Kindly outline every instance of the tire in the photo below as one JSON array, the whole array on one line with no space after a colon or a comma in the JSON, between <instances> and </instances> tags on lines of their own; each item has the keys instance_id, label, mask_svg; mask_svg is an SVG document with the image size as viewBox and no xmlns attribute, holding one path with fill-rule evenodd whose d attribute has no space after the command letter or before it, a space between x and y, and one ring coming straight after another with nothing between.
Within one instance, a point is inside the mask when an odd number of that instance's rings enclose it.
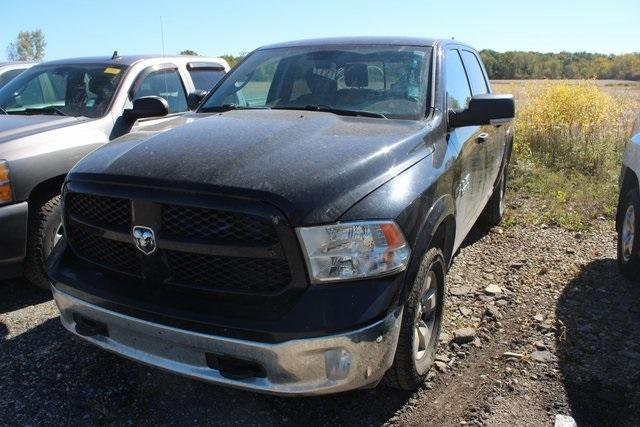
<instances>
[{"instance_id":1,"label":"tire","mask_svg":"<svg viewBox=\"0 0 640 427\"><path fill-rule=\"evenodd\" d=\"M400 333L393 364L385 376L384 381L389 386L400 389L413 391L420 387L424 382L428 372L434 362L442 321L444 303L445 275L445 263L442 251L437 248L431 248L425 253L405 304L404 308ZM428 338L422 334L417 335L418 324L427 326ZM431 310L423 310L430 296L434 297ZM418 338L422 335L423 339Z\"/></svg>"},{"instance_id":2,"label":"tire","mask_svg":"<svg viewBox=\"0 0 640 427\"><path fill-rule=\"evenodd\" d=\"M50 195L38 201L30 213L28 229L29 228L26 257L24 267L24 275L32 284L45 289L49 289L51 283L47 276L45 263L48 257L51 253L60 236L62 229L60 206L60 195Z\"/></svg>"},{"instance_id":3,"label":"tire","mask_svg":"<svg viewBox=\"0 0 640 427\"><path fill-rule=\"evenodd\" d=\"M640 279L640 259L639 255L640 245L640 237L635 236L640 229L640 195L637 189L632 189L625 194L620 202L618 216L619 223L618 230L617 255L618 265L621 272L625 277L632 280L636 280Z\"/></svg>"},{"instance_id":4,"label":"tire","mask_svg":"<svg viewBox=\"0 0 640 427\"><path fill-rule=\"evenodd\" d=\"M504 198L506 187L506 168L503 168L499 181L481 215L480 222L485 225L491 227L498 225L501 221L505 210L505 203Z\"/></svg>"}]
</instances>

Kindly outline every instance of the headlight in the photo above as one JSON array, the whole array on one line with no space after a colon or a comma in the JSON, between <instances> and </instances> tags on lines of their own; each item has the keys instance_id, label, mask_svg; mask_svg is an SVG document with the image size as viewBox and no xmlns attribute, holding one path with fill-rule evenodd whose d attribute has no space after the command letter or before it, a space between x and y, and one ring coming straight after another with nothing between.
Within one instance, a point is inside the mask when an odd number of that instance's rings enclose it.
<instances>
[{"instance_id":1,"label":"headlight","mask_svg":"<svg viewBox=\"0 0 640 427\"><path fill-rule=\"evenodd\" d=\"M391 221L373 221L371 222L360 222L344 223L322 226L297 228L297 232L302 244L312 282L316 283L346 280L385 275L401 272L406 267L410 254L410 250L403 234L395 222Z\"/></svg>"},{"instance_id":2,"label":"headlight","mask_svg":"<svg viewBox=\"0 0 640 427\"><path fill-rule=\"evenodd\" d=\"M6 161L0 159L0 204L6 203L12 201L13 197L12 196L11 186L10 182L9 169Z\"/></svg>"}]
</instances>

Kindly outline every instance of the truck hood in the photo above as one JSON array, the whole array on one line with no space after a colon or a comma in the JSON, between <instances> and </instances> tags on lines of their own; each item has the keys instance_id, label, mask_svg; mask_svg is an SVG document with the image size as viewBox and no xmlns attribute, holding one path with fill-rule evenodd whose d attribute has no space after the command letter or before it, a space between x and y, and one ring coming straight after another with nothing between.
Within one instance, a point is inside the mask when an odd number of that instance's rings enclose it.
<instances>
[{"instance_id":1,"label":"truck hood","mask_svg":"<svg viewBox=\"0 0 640 427\"><path fill-rule=\"evenodd\" d=\"M325 223L335 221L351 206L382 184L431 153L434 149L427 137L431 128L430 122L340 116L328 113L284 110L243 110L216 114L196 120L185 117L179 122L187 124L178 127L158 126L155 133L149 127L143 132L133 133L104 146L79 162L70 173L69 179L92 179L122 181L133 184L179 187L191 190L205 189L217 193L258 199L277 205L294 225Z\"/></svg>"},{"instance_id":2,"label":"truck hood","mask_svg":"<svg viewBox=\"0 0 640 427\"><path fill-rule=\"evenodd\" d=\"M69 126L90 119L84 118L68 117L49 115L0 115L0 143L32 135L38 133Z\"/></svg>"}]
</instances>

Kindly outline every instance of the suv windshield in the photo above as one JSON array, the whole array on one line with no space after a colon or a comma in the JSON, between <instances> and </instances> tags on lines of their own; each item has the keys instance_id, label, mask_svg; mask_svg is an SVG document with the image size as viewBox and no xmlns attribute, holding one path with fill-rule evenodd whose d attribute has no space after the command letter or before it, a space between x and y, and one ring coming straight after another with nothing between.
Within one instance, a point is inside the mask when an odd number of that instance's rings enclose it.
<instances>
[{"instance_id":1,"label":"suv windshield","mask_svg":"<svg viewBox=\"0 0 640 427\"><path fill-rule=\"evenodd\" d=\"M61 64L57 65L46 65L33 67L19 75L0 90L0 108L8 114L36 114L82 116L93 118L101 117L105 114L108 107L125 70L125 67L101 64L76 65L72 64Z\"/></svg>"},{"instance_id":2,"label":"suv windshield","mask_svg":"<svg viewBox=\"0 0 640 427\"><path fill-rule=\"evenodd\" d=\"M224 111L230 109L272 108L276 109L306 109L332 112L338 114L408 119L419 119L425 116L429 81L430 47L384 45L386 46L347 46L282 48L258 50L233 70L201 107L200 112Z\"/></svg>"}]
</instances>

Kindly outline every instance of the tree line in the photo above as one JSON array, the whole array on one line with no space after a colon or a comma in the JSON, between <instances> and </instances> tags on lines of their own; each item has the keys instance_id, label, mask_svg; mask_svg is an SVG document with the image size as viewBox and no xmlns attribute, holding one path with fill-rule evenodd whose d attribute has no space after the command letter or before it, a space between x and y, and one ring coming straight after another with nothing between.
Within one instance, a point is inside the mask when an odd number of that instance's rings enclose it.
<instances>
[{"instance_id":1,"label":"tree line","mask_svg":"<svg viewBox=\"0 0 640 427\"><path fill-rule=\"evenodd\" d=\"M480 52L490 79L605 79L640 80L640 53L633 53L617 55L610 55L582 52L543 53L518 51L498 52L491 50L484 50Z\"/></svg>"},{"instance_id":2,"label":"tree line","mask_svg":"<svg viewBox=\"0 0 640 427\"><path fill-rule=\"evenodd\" d=\"M484 50L480 52L490 78L495 79L603 79L640 80L640 53L633 53L617 55L610 55L582 52L541 53L537 52L515 51L499 52L492 50ZM43 60L46 44L44 34L40 29L33 31L21 31L14 42L7 47L7 56L8 60L37 61ZM221 55L232 67L247 54L243 52L238 55ZM186 55L199 55L194 50L184 50L179 54Z\"/></svg>"}]
</instances>

